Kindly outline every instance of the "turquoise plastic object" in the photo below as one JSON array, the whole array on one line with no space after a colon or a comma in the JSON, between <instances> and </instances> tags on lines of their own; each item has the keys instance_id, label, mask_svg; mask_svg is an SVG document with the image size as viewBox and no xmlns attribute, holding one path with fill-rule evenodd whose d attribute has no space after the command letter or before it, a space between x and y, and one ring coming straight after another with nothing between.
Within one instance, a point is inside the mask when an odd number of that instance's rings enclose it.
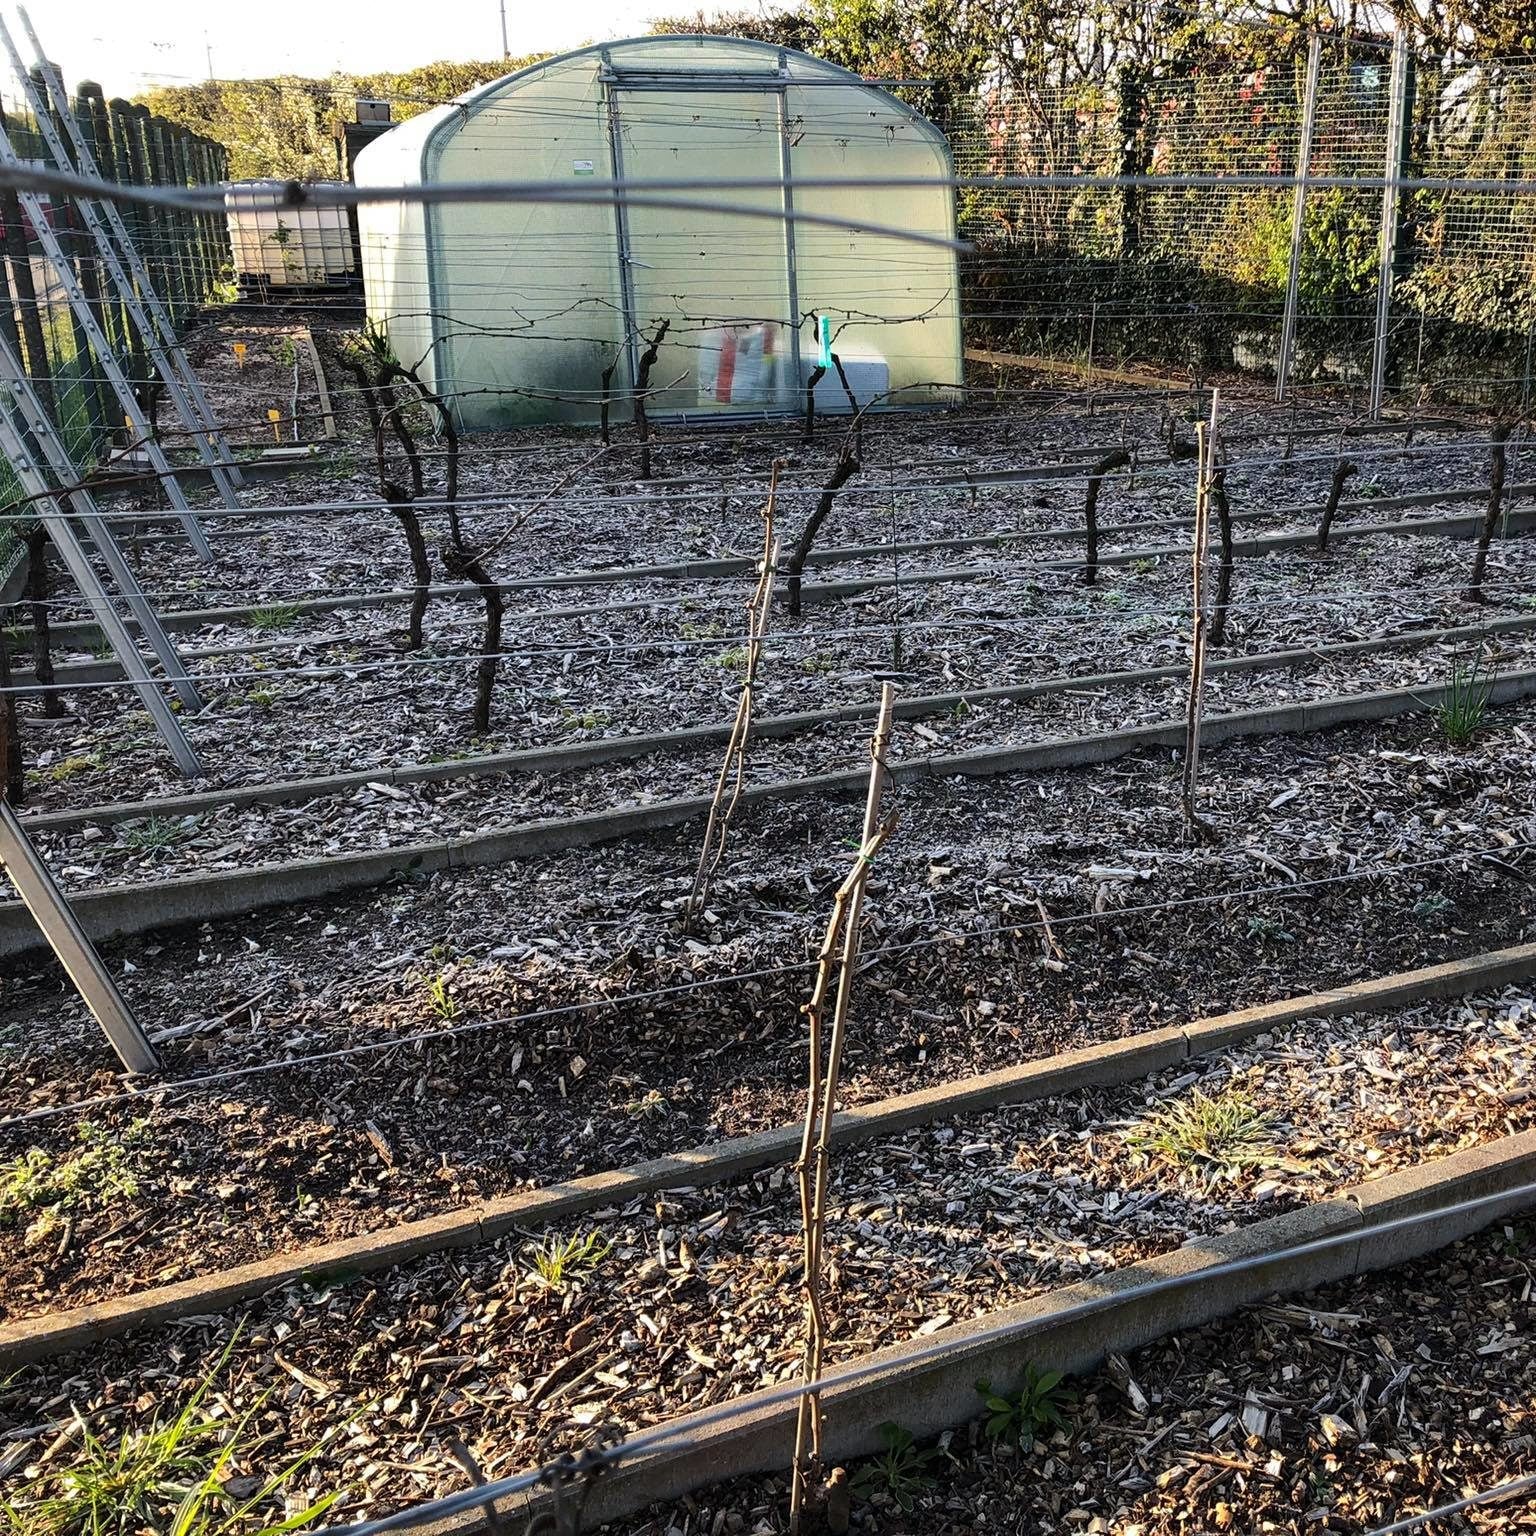
<instances>
[{"instance_id":1,"label":"turquoise plastic object","mask_svg":"<svg viewBox=\"0 0 1536 1536\"><path fill-rule=\"evenodd\" d=\"M819 366L824 369L829 369L832 365L830 316L824 314L818 317L818 323L820 347Z\"/></svg>"}]
</instances>

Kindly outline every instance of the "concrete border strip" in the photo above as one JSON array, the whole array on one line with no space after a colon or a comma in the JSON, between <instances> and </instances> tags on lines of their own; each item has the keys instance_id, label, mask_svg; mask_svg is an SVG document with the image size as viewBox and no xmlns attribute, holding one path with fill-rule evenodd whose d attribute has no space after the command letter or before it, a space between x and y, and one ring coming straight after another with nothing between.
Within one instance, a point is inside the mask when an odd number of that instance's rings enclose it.
<instances>
[{"instance_id":1,"label":"concrete border strip","mask_svg":"<svg viewBox=\"0 0 1536 1536\"><path fill-rule=\"evenodd\" d=\"M492 865L675 827L708 813L709 796L693 796L570 816L544 818L428 843L268 865L224 873L70 891L71 905L92 940L99 942L370 888L400 876ZM925 777L986 776L1087 766L1111 761L1141 749L1179 746L1185 737L1182 721L1165 720L1114 732L898 760L890 765L891 778L902 783ZM1389 690L1291 703L1206 717L1202 735L1208 744L1249 736L1299 734L1347 723L1370 722L1435 708L1447 685ZM743 798L752 803L856 791L864 780L863 769L848 769L746 787ZM0 902L0 962L42 949L45 941L21 902ZM1536 668L1497 677L1490 687L1489 704L1500 705L1536 695Z\"/></svg>"},{"instance_id":2,"label":"concrete border strip","mask_svg":"<svg viewBox=\"0 0 1536 1536\"><path fill-rule=\"evenodd\" d=\"M306 1277L373 1272L442 1251L477 1246L521 1228L536 1227L665 1189L712 1186L793 1159L799 1147L800 1127L786 1126L513 1195L103 1302L0 1326L0 1369L85 1347L107 1338L184 1317L217 1312ZM1536 974L1536 942L1302 996L1284 999L1076 1050L851 1108L836 1115L833 1134L838 1145L858 1144L952 1117L1131 1081L1303 1019L1367 1012L1500 987Z\"/></svg>"},{"instance_id":3,"label":"concrete border strip","mask_svg":"<svg viewBox=\"0 0 1536 1536\"><path fill-rule=\"evenodd\" d=\"M114 823L151 815L172 816L196 815L227 807L285 803L351 792L378 783L407 784L520 772L557 773L666 752L716 746L730 735L730 723L720 722L638 735L606 737L456 760L350 772L22 816L29 831L60 831L93 823ZM1479 624L1405 632L1302 649L1231 656L1208 663L1207 672L1220 675L1314 666L1338 658L1420 648L1536 629L1536 614L1523 614ZM1112 672L1053 676L1032 682L897 699L896 716L911 719L950 712L961 705L1027 700L1064 692L1136 686L1185 678L1187 664ZM759 738L784 738L824 725L873 718L875 704L856 704L757 718L752 731Z\"/></svg>"},{"instance_id":4,"label":"concrete border strip","mask_svg":"<svg viewBox=\"0 0 1536 1536\"><path fill-rule=\"evenodd\" d=\"M878 1368L854 1381L832 1384L824 1396L826 1454L836 1464L880 1450L878 1425L895 1420L920 1440L979 1417L978 1378L1009 1392L1020 1389L1026 1365L1077 1374L1096 1368L1109 1353L1130 1353L1162 1337L1229 1317L1273 1294L1307 1290L1421 1257L1533 1204L1530 1193L1477 1211L1392 1232L1373 1242L1370 1229L1390 1220L1529 1185L1536 1176L1536 1132L1526 1132L1354 1186L1327 1200L1238 1229L954 1325L937 1337L950 1347L935 1355L931 1337L904 1341L845 1364ZM769 1397L769 1389L739 1398L740 1412L727 1423L701 1422L699 1432L679 1449L661 1447L620 1465L596 1483L582 1519L584 1530L728 1479L784 1470L795 1410L793 1403L772 1402L754 1410L753 1399ZM1357 1232L1361 1241L1293 1255L1289 1250ZM468 1521L457 1519L418 1527L423 1536L468 1530ZM1274 1261L1234 1274L1224 1266L1270 1255ZM682 1430L711 1412L707 1409L670 1421Z\"/></svg>"}]
</instances>

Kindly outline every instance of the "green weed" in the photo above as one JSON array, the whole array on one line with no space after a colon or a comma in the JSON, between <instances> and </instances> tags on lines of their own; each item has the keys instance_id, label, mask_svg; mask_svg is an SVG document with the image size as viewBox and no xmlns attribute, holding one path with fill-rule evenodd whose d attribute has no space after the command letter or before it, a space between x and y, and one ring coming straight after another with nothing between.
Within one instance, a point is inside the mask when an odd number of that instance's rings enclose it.
<instances>
[{"instance_id":1,"label":"green weed","mask_svg":"<svg viewBox=\"0 0 1536 1536\"><path fill-rule=\"evenodd\" d=\"M456 1018L458 1011L458 1004L450 989L449 984L444 974L440 973L429 979L427 986L428 1002L432 1012L440 1019L446 1022L451 1022Z\"/></svg>"},{"instance_id":2,"label":"green weed","mask_svg":"<svg viewBox=\"0 0 1536 1536\"><path fill-rule=\"evenodd\" d=\"M528 1273L537 1283L548 1291L561 1292L569 1284L591 1274L612 1249L612 1244L593 1231L561 1239L552 1235L528 1248Z\"/></svg>"},{"instance_id":3,"label":"green weed","mask_svg":"<svg viewBox=\"0 0 1536 1536\"><path fill-rule=\"evenodd\" d=\"M669 1106L666 1100L658 1090L652 1089L640 1098L624 1105L626 1115L636 1119L649 1119L665 1116L669 1111Z\"/></svg>"},{"instance_id":4,"label":"green weed","mask_svg":"<svg viewBox=\"0 0 1536 1536\"><path fill-rule=\"evenodd\" d=\"M1470 741L1483 726L1488 708L1493 680L1486 676L1479 662L1475 661L1470 664L1455 662L1441 702L1435 709L1435 719L1445 739L1453 745L1462 745Z\"/></svg>"},{"instance_id":5,"label":"green weed","mask_svg":"<svg viewBox=\"0 0 1536 1536\"><path fill-rule=\"evenodd\" d=\"M45 782L51 784L62 784L82 774L98 770L103 766L102 754L97 753L73 755L38 771L38 776Z\"/></svg>"},{"instance_id":6,"label":"green weed","mask_svg":"<svg viewBox=\"0 0 1536 1536\"><path fill-rule=\"evenodd\" d=\"M180 843L190 834L191 828L187 821L175 818L151 816L140 820L125 823L119 828L118 837L121 844L127 847L152 854L164 851Z\"/></svg>"},{"instance_id":7,"label":"green weed","mask_svg":"<svg viewBox=\"0 0 1536 1536\"><path fill-rule=\"evenodd\" d=\"M1279 920L1263 914L1250 914L1247 921L1247 935L1248 939L1270 940L1282 942L1293 942L1294 934L1287 930Z\"/></svg>"},{"instance_id":8,"label":"green weed","mask_svg":"<svg viewBox=\"0 0 1536 1536\"><path fill-rule=\"evenodd\" d=\"M295 603L278 603L254 607L250 612L249 619L250 627L260 632L275 632L288 628L300 614L300 607Z\"/></svg>"},{"instance_id":9,"label":"green weed","mask_svg":"<svg viewBox=\"0 0 1536 1536\"><path fill-rule=\"evenodd\" d=\"M275 695L271 690L263 689L256 689L246 695L246 701L252 708L264 711L270 710L275 702Z\"/></svg>"},{"instance_id":10,"label":"green weed","mask_svg":"<svg viewBox=\"0 0 1536 1536\"><path fill-rule=\"evenodd\" d=\"M1032 1441L1043 1431L1062 1427L1065 1422L1063 1409L1075 1399L1070 1391L1062 1387L1063 1373L1056 1371L1041 1372L1032 1365L1026 1367L1024 1384L1019 1393L1013 1396L994 1392L989 1382L980 1380L975 1384L985 1403L988 1415L984 1428L986 1436L991 1440Z\"/></svg>"},{"instance_id":11,"label":"green weed","mask_svg":"<svg viewBox=\"0 0 1536 1536\"><path fill-rule=\"evenodd\" d=\"M1229 1088L1213 1096L1198 1090L1154 1113L1126 1133L1125 1141L1132 1151L1148 1159L1159 1159L1179 1168L1204 1169L1213 1179L1272 1162L1271 1115L1258 1109L1241 1089Z\"/></svg>"},{"instance_id":12,"label":"green weed","mask_svg":"<svg viewBox=\"0 0 1536 1536\"><path fill-rule=\"evenodd\" d=\"M885 1448L883 1452L864 1464L853 1478L850 1486L853 1493L867 1500L879 1495L886 1495L904 1512L911 1512L918 1494L934 1485L935 1480L926 1469L941 1453L935 1448L917 1449L911 1433L894 1422L887 1421L878 1427Z\"/></svg>"},{"instance_id":13,"label":"green weed","mask_svg":"<svg viewBox=\"0 0 1536 1536\"><path fill-rule=\"evenodd\" d=\"M1455 901L1440 892L1428 894L1417 901L1412 908L1412 915L1422 921L1432 920L1454 910L1456 905Z\"/></svg>"},{"instance_id":14,"label":"green weed","mask_svg":"<svg viewBox=\"0 0 1536 1536\"><path fill-rule=\"evenodd\" d=\"M711 621L701 624L685 622L679 627L682 638L692 641L721 638L724 634L724 627L719 621Z\"/></svg>"},{"instance_id":15,"label":"green weed","mask_svg":"<svg viewBox=\"0 0 1536 1536\"><path fill-rule=\"evenodd\" d=\"M118 1136L92 1121L81 1122L77 1129L78 1150L60 1156L34 1147L0 1167L0 1227L10 1226L25 1216L41 1219L45 1231L57 1223L58 1214L77 1209L101 1209L123 1199L132 1199L139 1191L136 1150L147 1141L147 1120L136 1120Z\"/></svg>"},{"instance_id":16,"label":"green weed","mask_svg":"<svg viewBox=\"0 0 1536 1536\"><path fill-rule=\"evenodd\" d=\"M566 712L560 723L562 729L597 730L611 723L611 717L608 713L598 710L590 710L582 713Z\"/></svg>"},{"instance_id":17,"label":"green weed","mask_svg":"<svg viewBox=\"0 0 1536 1536\"><path fill-rule=\"evenodd\" d=\"M748 659L748 650L743 646L729 648L714 659L714 665L727 670L736 670L745 666Z\"/></svg>"},{"instance_id":18,"label":"green weed","mask_svg":"<svg viewBox=\"0 0 1536 1536\"><path fill-rule=\"evenodd\" d=\"M1151 574L1157 569L1158 561L1152 558L1139 557L1129 562L1128 569L1132 574L1141 575Z\"/></svg>"},{"instance_id":19,"label":"green weed","mask_svg":"<svg viewBox=\"0 0 1536 1536\"><path fill-rule=\"evenodd\" d=\"M27 1490L25 1498L0 1503L0 1527L24 1536L136 1536L149 1530L168 1536L285 1536L313 1523L343 1495L340 1488L289 1514L295 1499L289 1488L299 1471L319 1452L329 1435L322 1435L285 1467L266 1477L236 1477L259 1451L260 1442L249 1431L266 1398L261 1396L235 1420L204 1412L202 1405L219 1367L214 1367L174 1419L153 1419L142 1429L126 1430L110 1443L77 1417L79 1429L70 1458L57 1458Z\"/></svg>"}]
</instances>

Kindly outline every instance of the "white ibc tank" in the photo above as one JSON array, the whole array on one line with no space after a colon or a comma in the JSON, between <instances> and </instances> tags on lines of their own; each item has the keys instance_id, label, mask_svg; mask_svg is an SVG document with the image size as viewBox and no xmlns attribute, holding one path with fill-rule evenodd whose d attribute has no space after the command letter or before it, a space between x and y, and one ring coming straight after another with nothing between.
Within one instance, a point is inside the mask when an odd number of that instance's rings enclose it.
<instances>
[{"instance_id":1,"label":"white ibc tank","mask_svg":"<svg viewBox=\"0 0 1536 1536\"><path fill-rule=\"evenodd\" d=\"M236 276L243 286L292 289L338 285L355 280L358 274L347 210L339 206L306 206L299 209L252 206L251 194L270 188L275 202L286 183L275 181L237 183L241 195L238 205L233 197L228 197L226 217Z\"/></svg>"}]
</instances>

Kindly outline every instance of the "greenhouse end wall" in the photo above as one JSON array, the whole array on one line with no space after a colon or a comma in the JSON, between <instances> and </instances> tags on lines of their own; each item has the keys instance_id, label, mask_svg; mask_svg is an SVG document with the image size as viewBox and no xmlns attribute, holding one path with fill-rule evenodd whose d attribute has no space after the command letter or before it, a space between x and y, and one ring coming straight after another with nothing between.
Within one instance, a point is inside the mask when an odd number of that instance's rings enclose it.
<instances>
[{"instance_id":1,"label":"greenhouse end wall","mask_svg":"<svg viewBox=\"0 0 1536 1536\"><path fill-rule=\"evenodd\" d=\"M378 139L357 157L358 184L375 188L509 179L581 186L586 179L708 181L684 209L654 205L640 189L618 213L611 202L523 201L365 204L359 216L369 317L387 331L397 355L453 400L463 428L598 420L610 370L613 419L627 418L638 360L666 321L649 377L646 402L652 414L755 414L797 410L818 355L816 315L826 315L856 398L924 405L947 399L961 381L960 312L952 195L948 147L938 130L887 93L815 58L739 39L663 37L613 44L550 60L412 120ZM817 386L819 408L848 409L835 375ZM937 238L929 244L859 227L860 222ZM794 213L813 217L784 220L786 170ZM920 183L895 187L860 185L866 179Z\"/></svg>"}]
</instances>

